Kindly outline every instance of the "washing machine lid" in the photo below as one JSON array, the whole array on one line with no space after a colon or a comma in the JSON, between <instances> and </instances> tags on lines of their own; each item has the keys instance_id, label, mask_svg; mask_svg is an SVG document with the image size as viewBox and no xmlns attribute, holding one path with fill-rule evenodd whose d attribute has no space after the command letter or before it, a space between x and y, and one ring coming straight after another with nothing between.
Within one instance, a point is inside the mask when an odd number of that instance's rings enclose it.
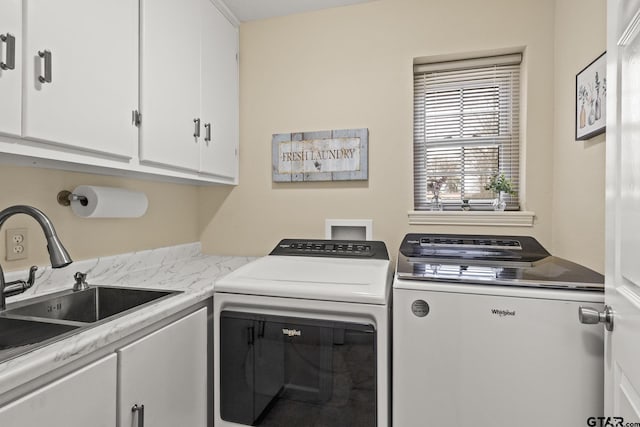
<instances>
[{"instance_id":1,"label":"washing machine lid","mask_svg":"<svg viewBox=\"0 0 640 427\"><path fill-rule=\"evenodd\" d=\"M581 291L585 290L603 292L604 288L604 276L586 267L551 255L531 236L465 235L419 234L414 233L405 235L398 256L395 288L399 288L407 285L412 280L448 283L479 284L488 285L562 289Z\"/></svg>"},{"instance_id":2,"label":"washing machine lid","mask_svg":"<svg viewBox=\"0 0 640 427\"><path fill-rule=\"evenodd\" d=\"M214 287L215 292L281 297L382 305L387 304L392 280L392 267L388 258L334 253L334 256L309 251L305 256L301 252L296 255L278 255L275 249L276 253L263 257L243 266L215 282ZM293 244L291 240L284 240L278 245ZM330 252L336 246L326 245Z\"/></svg>"}]
</instances>

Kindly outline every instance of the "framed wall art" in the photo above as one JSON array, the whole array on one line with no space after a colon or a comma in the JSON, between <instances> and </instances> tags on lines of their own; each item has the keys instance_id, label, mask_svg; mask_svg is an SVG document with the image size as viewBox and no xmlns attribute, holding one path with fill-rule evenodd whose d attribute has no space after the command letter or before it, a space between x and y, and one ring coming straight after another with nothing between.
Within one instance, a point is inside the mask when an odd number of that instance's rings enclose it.
<instances>
[{"instance_id":1,"label":"framed wall art","mask_svg":"<svg viewBox=\"0 0 640 427\"><path fill-rule=\"evenodd\" d=\"M272 182L346 181L368 180L368 128L354 129L274 134L272 140Z\"/></svg>"},{"instance_id":2,"label":"framed wall art","mask_svg":"<svg viewBox=\"0 0 640 427\"><path fill-rule=\"evenodd\" d=\"M606 52L605 52L588 65L576 75L575 132L575 140L586 140L605 132L606 122Z\"/></svg>"}]
</instances>

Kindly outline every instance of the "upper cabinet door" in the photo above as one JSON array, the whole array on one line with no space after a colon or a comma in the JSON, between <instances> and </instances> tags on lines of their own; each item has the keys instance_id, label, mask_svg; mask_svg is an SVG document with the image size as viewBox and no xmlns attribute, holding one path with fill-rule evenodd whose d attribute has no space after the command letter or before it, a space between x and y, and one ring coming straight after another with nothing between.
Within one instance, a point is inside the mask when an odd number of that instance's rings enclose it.
<instances>
[{"instance_id":1,"label":"upper cabinet door","mask_svg":"<svg viewBox=\"0 0 640 427\"><path fill-rule=\"evenodd\" d=\"M203 126L207 126L201 146L201 172L212 174L233 179L237 177L238 161L239 98L238 81L238 31L209 0L201 0L203 10L201 16L202 24L202 39L201 106Z\"/></svg>"},{"instance_id":2,"label":"upper cabinet door","mask_svg":"<svg viewBox=\"0 0 640 427\"><path fill-rule=\"evenodd\" d=\"M138 2L134 0L24 0L25 23L26 27L24 45L25 58L23 136L26 137L129 158L135 154L138 132L131 122L132 110L137 109L138 55Z\"/></svg>"},{"instance_id":3,"label":"upper cabinet door","mask_svg":"<svg viewBox=\"0 0 640 427\"><path fill-rule=\"evenodd\" d=\"M141 89L140 93L142 121L140 129L140 160L197 171L199 167L199 143L203 130L200 112L200 0L141 0Z\"/></svg>"},{"instance_id":4,"label":"upper cabinet door","mask_svg":"<svg viewBox=\"0 0 640 427\"><path fill-rule=\"evenodd\" d=\"M21 136L21 100L22 72L22 4L21 0L1 0L0 5L0 128L0 133L15 136Z\"/></svg>"}]
</instances>

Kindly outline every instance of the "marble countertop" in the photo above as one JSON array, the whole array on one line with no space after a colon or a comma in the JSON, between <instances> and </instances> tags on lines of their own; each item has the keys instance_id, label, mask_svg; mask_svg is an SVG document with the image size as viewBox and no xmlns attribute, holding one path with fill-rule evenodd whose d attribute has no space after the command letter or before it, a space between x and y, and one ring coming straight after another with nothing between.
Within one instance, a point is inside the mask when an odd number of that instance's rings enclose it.
<instances>
[{"instance_id":1,"label":"marble countertop","mask_svg":"<svg viewBox=\"0 0 640 427\"><path fill-rule=\"evenodd\" d=\"M0 363L0 395L64 365L90 354L100 348L120 340L144 328L200 302L212 296L216 279L255 259L248 257L231 257L202 255L199 242L171 247L132 253L76 262L62 269L41 268L36 277L36 284L24 294L7 299L9 305L13 302L44 294L70 289L74 284L73 274L78 271L87 273L87 282L91 285L110 285L128 287L161 289L182 291L182 293L149 305L131 313L73 335L15 358ZM26 272L6 274L7 281L25 278Z\"/></svg>"}]
</instances>

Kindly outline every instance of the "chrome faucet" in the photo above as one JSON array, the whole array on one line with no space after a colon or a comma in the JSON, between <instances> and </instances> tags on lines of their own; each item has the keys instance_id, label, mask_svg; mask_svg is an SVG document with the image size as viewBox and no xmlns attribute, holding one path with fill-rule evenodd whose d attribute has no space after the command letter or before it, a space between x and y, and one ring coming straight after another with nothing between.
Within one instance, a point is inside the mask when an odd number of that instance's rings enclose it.
<instances>
[{"instance_id":1,"label":"chrome faucet","mask_svg":"<svg viewBox=\"0 0 640 427\"><path fill-rule=\"evenodd\" d=\"M60 268L70 264L72 260L69 254L60 241L50 220L43 212L38 209L31 206L21 205L15 205L0 211L0 229L7 219L16 214L25 214L30 216L38 222L44 232L47 243L47 247L49 254L52 268ZM0 265L0 311L4 310L6 306L5 284L4 273ZM22 291L26 290L26 286L23 290Z\"/></svg>"}]
</instances>

